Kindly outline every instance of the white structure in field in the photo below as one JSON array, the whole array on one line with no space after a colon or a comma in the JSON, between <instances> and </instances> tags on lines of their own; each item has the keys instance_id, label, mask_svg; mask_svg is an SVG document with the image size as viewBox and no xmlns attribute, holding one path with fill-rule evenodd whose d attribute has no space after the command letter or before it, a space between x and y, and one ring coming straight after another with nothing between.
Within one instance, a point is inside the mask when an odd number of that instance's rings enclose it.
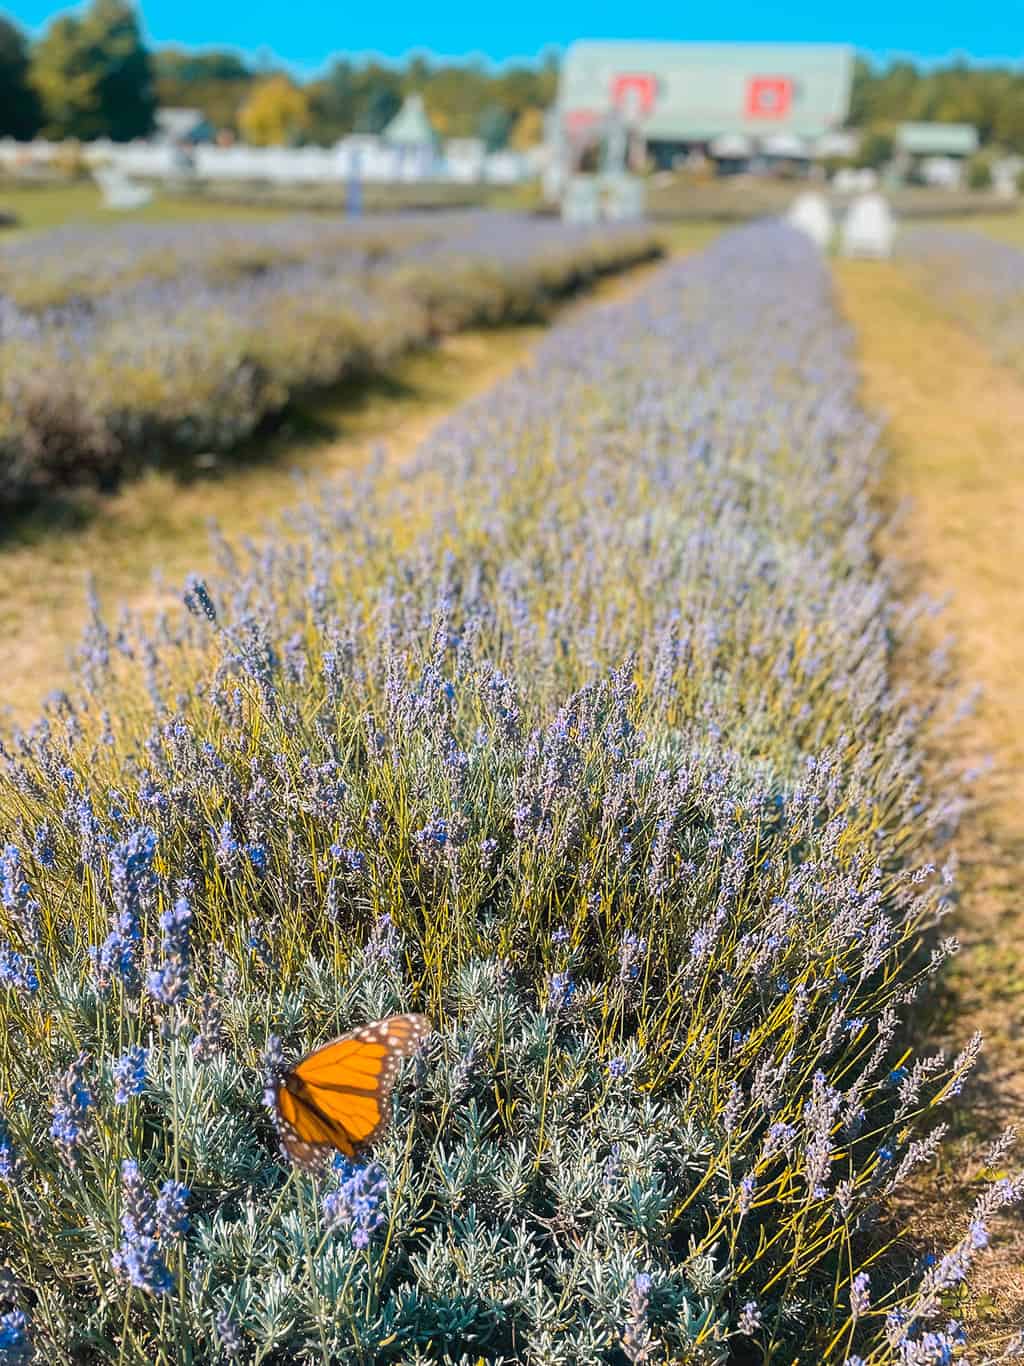
<instances>
[{"instance_id":1,"label":"white structure in field","mask_svg":"<svg viewBox=\"0 0 1024 1366\"><path fill-rule=\"evenodd\" d=\"M142 207L152 201L153 193L151 188L137 184L126 177L123 172L115 167L99 167L93 171L94 178L101 191L104 207L113 210L131 210Z\"/></svg>"},{"instance_id":2,"label":"white structure in field","mask_svg":"<svg viewBox=\"0 0 1024 1366\"><path fill-rule=\"evenodd\" d=\"M444 145L444 160L448 178L459 183L474 183L483 179L487 156L486 145L483 139L470 137L448 139Z\"/></svg>"},{"instance_id":3,"label":"white structure in field","mask_svg":"<svg viewBox=\"0 0 1024 1366\"><path fill-rule=\"evenodd\" d=\"M879 193L869 193L856 198L851 204L844 219L841 236L842 251L845 255L881 259L891 256L895 228L892 213L887 200Z\"/></svg>"},{"instance_id":4,"label":"white structure in field","mask_svg":"<svg viewBox=\"0 0 1024 1366\"><path fill-rule=\"evenodd\" d=\"M836 193L842 195L864 193L870 192L877 188L878 180L877 172L870 168L842 168L837 171L832 180L832 187Z\"/></svg>"},{"instance_id":5,"label":"white structure in field","mask_svg":"<svg viewBox=\"0 0 1024 1366\"><path fill-rule=\"evenodd\" d=\"M822 252L830 246L834 230L832 213L824 196L815 192L807 192L799 194L788 211L787 220L790 225L806 235Z\"/></svg>"},{"instance_id":6,"label":"white structure in field","mask_svg":"<svg viewBox=\"0 0 1024 1366\"><path fill-rule=\"evenodd\" d=\"M580 225L592 225L600 220L600 200L597 182L595 176L579 175L570 178L565 184L561 201L561 216L564 222Z\"/></svg>"}]
</instances>

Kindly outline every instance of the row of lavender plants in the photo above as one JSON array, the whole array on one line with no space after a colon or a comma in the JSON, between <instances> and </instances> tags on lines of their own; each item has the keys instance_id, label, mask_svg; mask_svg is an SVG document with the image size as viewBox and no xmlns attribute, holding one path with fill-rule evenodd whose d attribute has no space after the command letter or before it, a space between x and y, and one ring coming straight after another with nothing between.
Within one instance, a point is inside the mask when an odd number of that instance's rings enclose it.
<instances>
[{"instance_id":1,"label":"row of lavender plants","mask_svg":"<svg viewBox=\"0 0 1024 1366\"><path fill-rule=\"evenodd\" d=\"M665 267L639 295L556 329L535 365L454 416L399 474L387 466L307 499L261 544L216 543L219 573L188 587L181 615L107 626L97 610L80 653L78 692L52 699L37 727L6 742L2 780L0 1170L4 1360L577 1363L661 1362L941 1363L966 1350L957 1314L994 1213L1024 1192L1006 1170L1009 1136L991 1151L971 1222L953 1246L919 1262L892 1238L891 1197L938 1151L944 1108L965 1082L980 1041L953 1057L910 1051L906 1020L955 946L937 930L955 891L947 846L962 797L923 781L920 738L946 688L919 714L889 679L892 643L912 640L916 610L895 603L871 551L877 430L857 407L849 338L834 314L825 266L804 239L782 226L732 232L699 258ZM407 1008L427 1012L436 1031L398 1081L394 1122L369 1162L310 1177L288 1169L261 1098L266 1070L346 1028Z\"/></svg>"},{"instance_id":2,"label":"row of lavender plants","mask_svg":"<svg viewBox=\"0 0 1024 1366\"><path fill-rule=\"evenodd\" d=\"M978 232L949 228L921 227L906 231L900 238L901 255L918 272L931 295L944 307L982 337L1004 362L1024 371L1024 250Z\"/></svg>"},{"instance_id":3,"label":"row of lavender plants","mask_svg":"<svg viewBox=\"0 0 1024 1366\"><path fill-rule=\"evenodd\" d=\"M0 508L77 481L107 484L138 467L235 447L301 395L354 376L383 372L401 353L465 326L498 324L537 316L553 301L601 275L657 254L656 238L638 228L572 229L552 220L458 214L388 222L377 228L307 219L202 230L193 225L129 228L108 233L69 230L15 244L0 256Z\"/></svg>"}]
</instances>

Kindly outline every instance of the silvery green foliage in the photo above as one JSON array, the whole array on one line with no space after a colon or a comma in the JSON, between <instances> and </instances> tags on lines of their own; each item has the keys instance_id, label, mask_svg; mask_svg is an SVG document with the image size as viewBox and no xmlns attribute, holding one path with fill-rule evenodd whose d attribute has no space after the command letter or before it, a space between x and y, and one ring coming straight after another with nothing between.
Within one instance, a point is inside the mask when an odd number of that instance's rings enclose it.
<instances>
[{"instance_id":1,"label":"silvery green foliage","mask_svg":"<svg viewBox=\"0 0 1024 1366\"><path fill-rule=\"evenodd\" d=\"M765 225L730 234L701 258L665 269L645 291L553 334L538 363L444 425L399 478L384 469L294 509L262 544L218 547L220 578L187 586L188 615L109 628L96 611L79 658L79 692L53 700L36 728L5 743L0 798L6 853L0 919L2 1255L15 1280L13 1327L46 1361L183 1359L586 1362L891 1359L962 1347L940 1310L985 1250L991 1216L1022 1193L1014 1177L989 1188L961 1242L918 1274L871 1254L884 1201L938 1148L937 1108L961 1087L976 1055L906 1057L905 1014L956 945L935 935L949 902L949 879L928 861L956 823L960 794L929 791L921 771L922 716L889 684L890 647L913 631L872 553L875 432L855 404L855 378L820 260L792 232ZM366 1169L290 1174L261 1100L264 1066L394 1010L426 1011L438 1028L399 1078L393 1122Z\"/></svg>"}]
</instances>

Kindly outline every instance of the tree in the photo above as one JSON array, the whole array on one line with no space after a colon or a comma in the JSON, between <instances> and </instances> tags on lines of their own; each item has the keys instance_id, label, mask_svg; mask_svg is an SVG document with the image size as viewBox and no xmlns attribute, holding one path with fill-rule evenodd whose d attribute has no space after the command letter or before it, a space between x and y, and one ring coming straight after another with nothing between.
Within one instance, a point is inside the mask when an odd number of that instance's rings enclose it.
<instances>
[{"instance_id":1,"label":"tree","mask_svg":"<svg viewBox=\"0 0 1024 1366\"><path fill-rule=\"evenodd\" d=\"M860 148L856 161L858 166L879 170L891 161L894 154L894 140L890 133L880 128L874 128L866 131L862 139Z\"/></svg>"},{"instance_id":2,"label":"tree","mask_svg":"<svg viewBox=\"0 0 1024 1366\"><path fill-rule=\"evenodd\" d=\"M199 109L213 127L237 129L237 116L256 82L253 74L241 59L233 53L215 50L201 53L193 53L173 48L164 48L154 54L154 64L159 105L166 107L190 107Z\"/></svg>"},{"instance_id":3,"label":"tree","mask_svg":"<svg viewBox=\"0 0 1024 1366\"><path fill-rule=\"evenodd\" d=\"M0 137L13 137L20 140L31 139L39 130L41 123L41 110L37 94L29 81L29 61L27 45L21 31L0 15Z\"/></svg>"},{"instance_id":4,"label":"tree","mask_svg":"<svg viewBox=\"0 0 1024 1366\"><path fill-rule=\"evenodd\" d=\"M324 77L307 88L311 111L311 133L315 141L331 145L353 130L359 107L360 95L357 71L348 60L337 59Z\"/></svg>"},{"instance_id":5,"label":"tree","mask_svg":"<svg viewBox=\"0 0 1024 1366\"><path fill-rule=\"evenodd\" d=\"M525 151L541 143L544 138L544 115L541 109L530 105L522 111L515 123L510 138L510 144L516 151Z\"/></svg>"},{"instance_id":6,"label":"tree","mask_svg":"<svg viewBox=\"0 0 1024 1366\"><path fill-rule=\"evenodd\" d=\"M355 120L355 133L382 133L401 107L401 79L397 72L372 64L363 70L360 85L359 112Z\"/></svg>"},{"instance_id":7,"label":"tree","mask_svg":"<svg viewBox=\"0 0 1024 1366\"><path fill-rule=\"evenodd\" d=\"M50 136L89 139L106 136L120 141L146 135L152 128L156 102L148 53L143 45L135 11L121 0L96 0L82 18L75 15L58 16L34 50L30 78L43 106L45 132Z\"/></svg>"},{"instance_id":8,"label":"tree","mask_svg":"<svg viewBox=\"0 0 1024 1366\"><path fill-rule=\"evenodd\" d=\"M297 87L285 75L276 75L259 82L253 89L238 115L239 128L244 138L252 144L262 146L295 144L308 131L311 121L310 103L306 93Z\"/></svg>"},{"instance_id":9,"label":"tree","mask_svg":"<svg viewBox=\"0 0 1024 1366\"><path fill-rule=\"evenodd\" d=\"M491 105L482 112L477 125L477 135L483 139L489 152L498 150L506 145L511 128L512 117L508 111L499 105Z\"/></svg>"},{"instance_id":10,"label":"tree","mask_svg":"<svg viewBox=\"0 0 1024 1366\"><path fill-rule=\"evenodd\" d=\"M82 33L82 21L73 14L56 17L34 49L30 78L42 104L44 132L48 137L58 139L69 137L88 139L100 136L106 132L101 116L100 73Z\"/></svg>"},{"instance_id":11,"label":"tree","mask_svg":"<svg viewBox=\"0 0 1024 1366\"><path fill-rule=\"evenodd\" d=\"M117 142L147 136L153 129L156 106L154 75L149 55L143 43L137 15L133 7L124 0L94 0L82 23L83 36L92 49L94 60L99 68L100 114L110 137Z\"/></svg>"}]
</instances>

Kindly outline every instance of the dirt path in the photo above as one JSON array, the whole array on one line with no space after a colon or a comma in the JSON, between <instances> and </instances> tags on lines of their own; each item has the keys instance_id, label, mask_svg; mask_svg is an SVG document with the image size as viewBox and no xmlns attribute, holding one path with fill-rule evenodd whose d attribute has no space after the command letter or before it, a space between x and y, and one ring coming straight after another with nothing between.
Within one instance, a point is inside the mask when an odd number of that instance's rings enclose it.
<instances>
[{"instance_id":1,"label":"dirt path","mask_svg":"<svg viewBox=\"0 0 1024 1366\"><path fill-rule=\"evenodd\" d=\"M69 683L68 652L78 641L86 616L85 586L90 573L107 611L122 603L151 608L177 601L185 574L202 570L209 560L208 525L215 519L229 537L256 532L296 497L295 472L325 478L361 468L381 444L396 463L406 460L434 426L462 402L487 389L518 366L528 364L545 327L517 326L466 332L444 339L435 349L409 356L386 381L352 388L304 413L301 430L287 430L211 470L197 471L191 480L153 471L113 496L75 499L16 526L0 542L0 725L33 721L46 693ZM559 320L637 289L657 266L645 266L611 278L559 310Z\"/></svg>"},{"instance_id":2,"label":"dirt path","mask_svg":"<svg viewBox=\"0 0 1024 1366\"><path fill-rule=\"evenodd\" d=\"M962 1043L977 1028L987 1037L981 1071L956 1122L958 1130L929 1195L926 1221L935 1230L970 1198L978 1150L1006 1123L1015 1122L1024 1140L1024 891L1020 882L1024 848L1024 383L996 362L984 345L942 314L896 264L842 262L835 267L841 306L858 331L865 403L887 419L888 496L912 501L892 546L922 589L950 601L939 628L957 637L961 676L985 688L979 713L958 736L967 762L991 755L995 765L981 787L981 807L968 818L958 840L965 891L955 931L964 946L954 968L942 1029L951 1042ZM993 1325L1024 1324L1024 1215L1012 1215L984 1265L984 1315Z\"/></svg>"}]
</instances>

